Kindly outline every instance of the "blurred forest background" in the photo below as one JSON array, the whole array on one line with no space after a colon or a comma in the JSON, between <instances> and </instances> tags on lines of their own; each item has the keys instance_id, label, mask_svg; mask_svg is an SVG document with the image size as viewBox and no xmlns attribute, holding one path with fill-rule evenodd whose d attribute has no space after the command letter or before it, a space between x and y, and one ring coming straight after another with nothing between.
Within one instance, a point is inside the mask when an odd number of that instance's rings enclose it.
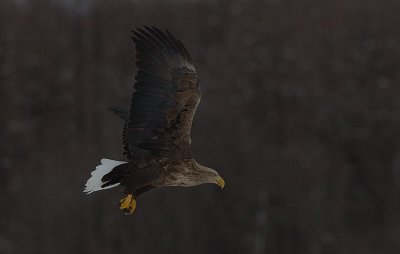
<instances>
[{"instance_id":1,"label":"blurred forest background","mask_svg":"<svg viewBox=\"0 0 400 254\"><path fill-rule=\"evenodd\" d=\"M116 1L44 0L1 0L0 8L0 253L231 253L278 254L295 253L400 253L400 2L396 0L275 0L145 1L123 0ZM203 96L193 127L193 153L197 160L220 171L228 184L221 192L216 186L204 185L189 189L170 188L150 192L139 199L136 213L132 216L124 216L118 208L121 190L100 192L87 196L82 193L85 182L102 157L123 161L121 146L122 121L105 109L110 105L129 106L135 74L133 45L129 31L144 24L166 27L186 45L196 65Z\"/></svg>"}]
</instances>

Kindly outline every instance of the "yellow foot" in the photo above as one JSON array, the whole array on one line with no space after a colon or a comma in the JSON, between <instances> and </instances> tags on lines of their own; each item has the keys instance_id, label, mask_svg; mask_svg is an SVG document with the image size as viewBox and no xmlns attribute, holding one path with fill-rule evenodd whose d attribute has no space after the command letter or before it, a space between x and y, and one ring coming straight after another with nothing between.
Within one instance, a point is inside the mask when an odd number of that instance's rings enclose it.
<instances>
[{"instance_id":1,"label":"yellow foot","mask_svg":"<svg viewBox=\"0 0 400 254\"><path fill-rule=\"evenodd\" d=\"M126 197L120 200L120 209L124 211L126 215L127 214L132 214L134 211L136 207L136 201L132 194L128 194Z\"/></svg>"}]
</instances>

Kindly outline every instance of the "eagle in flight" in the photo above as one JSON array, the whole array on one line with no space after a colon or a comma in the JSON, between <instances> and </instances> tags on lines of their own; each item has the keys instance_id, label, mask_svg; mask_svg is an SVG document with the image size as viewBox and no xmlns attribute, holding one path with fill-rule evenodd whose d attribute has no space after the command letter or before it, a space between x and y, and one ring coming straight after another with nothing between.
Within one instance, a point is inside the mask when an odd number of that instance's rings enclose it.
<instances>
[{"instance_id":1,"label":"eagle in flight","mask_svg":"<svg viewBox=\"0 0 400 254\"><path fill-rule=\"evenodd\" d=\"M87 194L100 190L112 188L120 185L124 188L125 196L120 201L120 209L127 214L132 214L136 207L136 198L146 192L164 186L176 186L189 187L206 183L216 184L223 188L225 183L216 170L201 165L193 159L190 146L191 142L191 126L201 95L196 72L188 52L181 42L171 35L168 30L162 31L154 27L145 26L134 31L132 38L135 44L138 71L135 77L136 81L129 111L116 107L110 107L124 122L123 133L123 148L128 162L103 159L93 172L84 189Z\"/></svg>"}]
</instances>

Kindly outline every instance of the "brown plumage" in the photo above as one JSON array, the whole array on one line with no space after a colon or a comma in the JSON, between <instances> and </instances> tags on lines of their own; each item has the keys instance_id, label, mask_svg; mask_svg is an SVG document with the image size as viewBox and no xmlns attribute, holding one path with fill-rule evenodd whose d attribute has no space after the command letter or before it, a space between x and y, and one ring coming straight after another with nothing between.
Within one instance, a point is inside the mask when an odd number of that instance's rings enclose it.
<instances>
[{"instance_id":1,"label":"brown plumage","mask_svg":"<svg viewBox=\"0 0 400 254\"><path fill-rule=\"evenodd\" d=\"M215 170L200 165L192 157L190 146L191 140L190 136L192 123L201 95L196 72L188 52L181 42L174 38L166 29L164 33L155 27L145 27L133 31L133 41L135 42L137 71L135 89L132 98L130 111L115 107L109 108L125 121L123 131L123 143L124 153L128 159L127 163L108 160L102 160L102 164L92 173L92 178L87 181L85 192L91 192L120 185L124 187L126 196L121 202L120 208L127 213L132 213L136 206L136 198L141 194L152 189L164 186L184 186L188 187L205 183L214 183L224 187L224 181Z\"/></svg>"}]
</instances>

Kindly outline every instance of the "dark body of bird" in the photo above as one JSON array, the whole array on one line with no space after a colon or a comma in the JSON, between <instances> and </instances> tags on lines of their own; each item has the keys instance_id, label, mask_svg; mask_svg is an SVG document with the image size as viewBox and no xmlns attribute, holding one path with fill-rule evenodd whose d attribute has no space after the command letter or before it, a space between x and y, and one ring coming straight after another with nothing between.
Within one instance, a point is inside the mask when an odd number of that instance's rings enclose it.
<instances>
[{"instance_id":1,"label":"dark body of bird","mask_svg":"<svg viewBox=\"0 0 400 254\"><path fill-rule=\"evenodd\" d=\"M121 108L115 107L109 108L124 120L123 137L124 154L128 157L128 162L105 161L91 174L97 179L89 179L85 191L89 193L119 185L123 186L127 196L121 200L121 209L128 213L132 213L136 206L136 198L141 194L152 189L164 186L184 186L188 187L204 183L214 183L223 187L225 183L215 170L200 165L192 157L190 146L191 140L190 136L192 124L196 109L200 101L201 94L197 79L197 75L191 59L185 47L167 31L163 32L154 27L146 27L133 32L132 38L135 43L138 72L136 76L136 82L129 112ZM101 179L99 187L97 181Z\"/></svg>"}]
</instances>

